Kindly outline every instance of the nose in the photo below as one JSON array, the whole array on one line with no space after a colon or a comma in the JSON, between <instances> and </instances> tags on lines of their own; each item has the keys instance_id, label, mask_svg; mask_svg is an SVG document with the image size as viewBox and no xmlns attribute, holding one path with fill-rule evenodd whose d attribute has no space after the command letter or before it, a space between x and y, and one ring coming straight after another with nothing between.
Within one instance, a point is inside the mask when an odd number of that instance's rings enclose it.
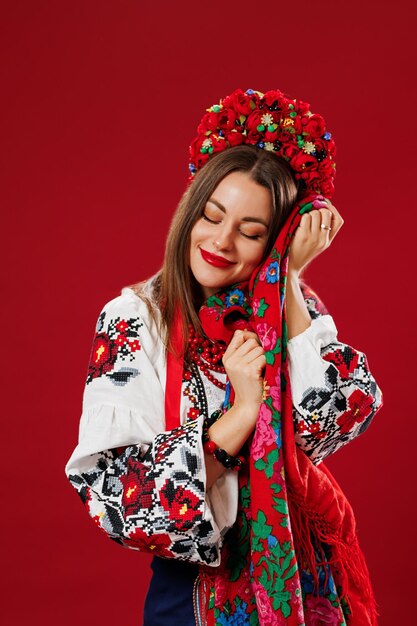
<instances>
[{"instance_id":1,"label":"nose","mask_svg":"<svg viewBox=\"0 0 417 626\"><path fill-rule=\"evenodd\" d=\"M231 228L223 228L221 232L218 232L216 237L213 242L215 249L219 251L224 250L230 250L233 245L233 234Z\"/></svg>"}]
</instances>

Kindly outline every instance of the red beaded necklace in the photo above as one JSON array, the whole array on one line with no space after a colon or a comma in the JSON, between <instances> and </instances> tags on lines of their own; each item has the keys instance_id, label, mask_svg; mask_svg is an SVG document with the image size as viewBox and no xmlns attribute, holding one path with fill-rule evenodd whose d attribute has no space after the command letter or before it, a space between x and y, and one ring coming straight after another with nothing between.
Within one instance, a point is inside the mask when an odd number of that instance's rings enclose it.
<instances>
[{"instance_id":1,"label":"red beaded necklace","mask_svg":"<svg viewBox=\"0 0 417 626\"><path fill-rule=\"evenodd\" d=\"M221 389L226 390L226 384L221 381L211 374L210 370L219 373L225 373L225 369L222 363L223 356L226 350L226 346L223 342L211 341L206 336L197 335L192 325L189 325L189 332L188 353L190 358L199 368L204 375L215 385Z\"/></svg>"}]
</instances>

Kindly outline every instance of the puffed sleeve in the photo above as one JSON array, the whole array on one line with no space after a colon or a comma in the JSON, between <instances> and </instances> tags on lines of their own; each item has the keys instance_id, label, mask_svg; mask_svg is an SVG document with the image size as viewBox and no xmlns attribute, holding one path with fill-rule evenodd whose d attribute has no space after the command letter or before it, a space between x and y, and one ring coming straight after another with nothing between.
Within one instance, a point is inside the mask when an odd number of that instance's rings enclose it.
<instances>
[{"instance_id":1,"label":"puffed sleeve","mask_svg":"<svg viewBox=\"0 0 417 626\"><path fill-rule=\"evenodd\" d=\"M88 371L79 430L79 442L65 468L68 479L78 493L94 521L110 538L123 546L169 558L175 558L217 566L220 562L220 552L224 531L217 526L212 514L206 492L206 475L202 442L203 415L170 431L164 431L164 395L166 370L164 349L144 301L126 287L121 295L105 305L98 319Z\"/></svg>"},{"instance_id":2,"label":"puffed sleeve","mask_svg":"<svg viewBox=\"0 0 417 626\"><path fill-rule=\"evenodd\" d=\"M288 343L289 366L293 406L293 416L296 443L305 451L314 464L318 464L328 456L355 438L367 429L376 413L383 406L383 395L370 371L366 354L338 341L336 324L317 294L302 280L300 284L311 319L311 326L302 333L290 339Z\"/></svg>"}]
</instances>

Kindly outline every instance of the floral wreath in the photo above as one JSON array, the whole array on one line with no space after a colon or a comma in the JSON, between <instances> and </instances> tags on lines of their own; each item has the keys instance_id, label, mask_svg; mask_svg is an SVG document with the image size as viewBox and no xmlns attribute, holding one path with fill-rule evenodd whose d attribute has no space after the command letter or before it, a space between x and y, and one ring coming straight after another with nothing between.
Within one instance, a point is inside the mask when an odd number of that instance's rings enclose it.
<instances>
[{"instance_id":1,"label":"floral wreath","mask_svg":"<svg viewBox=\"0 0 417 626\"><path fill-rule=\"evenodd\" d=\"M295 99L291 99L278 90L271 90L264 93L250 89L243 92L240 88L236 90L216 104L207 109L197 129L197 135L189 146L190 156L189 166L190 174L189 181L193 180L196 172L209 160L210 156L231 147L243 144L254 145L259 148L273 152L287 161L294 173L295 178L305 190L331 197L334 192L335 164L336 146L331 134L327 131L324 118L320 115L311 113L309 103Z\"/></svg>"}]
</instances>

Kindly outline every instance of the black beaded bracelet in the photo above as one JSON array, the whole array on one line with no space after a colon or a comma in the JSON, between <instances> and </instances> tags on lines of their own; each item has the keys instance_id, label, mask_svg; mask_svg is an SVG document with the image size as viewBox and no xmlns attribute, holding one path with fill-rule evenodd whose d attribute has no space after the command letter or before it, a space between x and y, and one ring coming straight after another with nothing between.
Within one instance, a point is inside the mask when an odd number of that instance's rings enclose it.
<instances>
[{"instance_id":1,"label":"black beaded bracelet","mask_svg":"<svg viewBox=\"0 0 417 626\"><path fill-rule=\"evenodd\" d=\"M212 454L214 458L218 461L227 469L231 469L235 471L240 471L245 461L245 459L241 456L233 456L229 454L223 449L218 446L214 441L210 440L208 433L208 429L220 418L223 413L220 410L213 413L210 417L205 419L203 426L203 448L208 454Z\"/></svg>"}]
</instances>

